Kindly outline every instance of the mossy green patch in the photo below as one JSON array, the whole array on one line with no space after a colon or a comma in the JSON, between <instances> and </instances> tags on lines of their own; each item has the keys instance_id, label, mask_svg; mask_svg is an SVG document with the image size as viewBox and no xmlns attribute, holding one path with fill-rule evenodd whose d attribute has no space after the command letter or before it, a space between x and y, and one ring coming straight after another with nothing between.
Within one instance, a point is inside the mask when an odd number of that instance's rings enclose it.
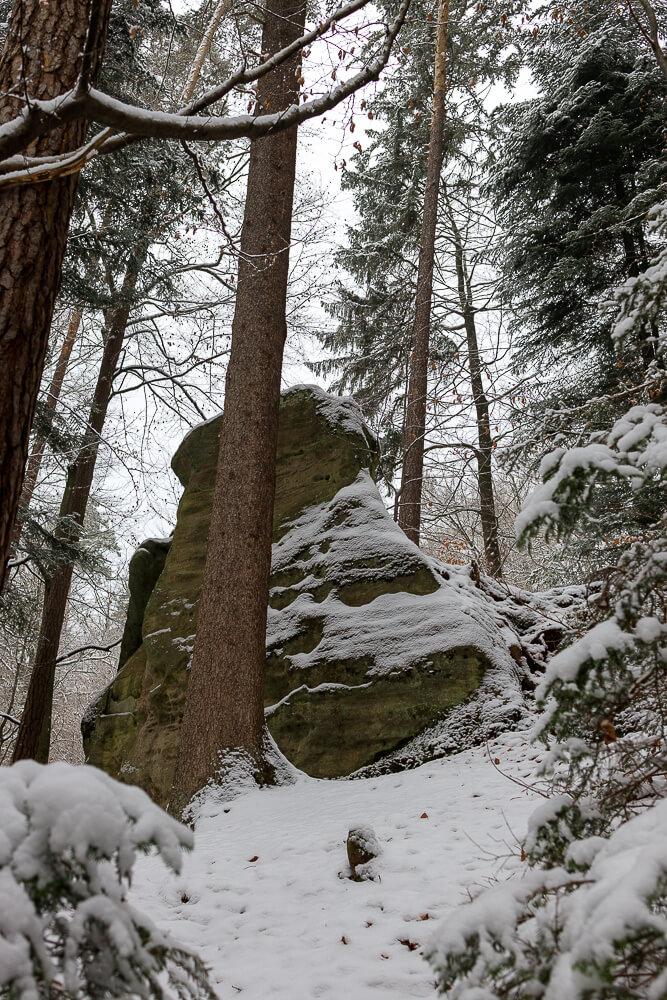
<instances>
[{"instance_id":1,"label":"mossy green patch","mask_svg":"<svg viewBox=\"0 0 667 1000\"><path fill-rule=\"evenodd\" d=\"M342 678L338 684L317 683L317 678L309 674L307 687L298 688L268 716L270 729L282 751L293 763L315 777L332 778L349 774L402 745L408 733L416 734L431 724L448 709L463 702L480 684L484 663L477 650L459 649L408 670L377 677L365 675L365 680L355 685L341 681L346 672L330 663L330 675Z\"/></svg>"}]
</instances>

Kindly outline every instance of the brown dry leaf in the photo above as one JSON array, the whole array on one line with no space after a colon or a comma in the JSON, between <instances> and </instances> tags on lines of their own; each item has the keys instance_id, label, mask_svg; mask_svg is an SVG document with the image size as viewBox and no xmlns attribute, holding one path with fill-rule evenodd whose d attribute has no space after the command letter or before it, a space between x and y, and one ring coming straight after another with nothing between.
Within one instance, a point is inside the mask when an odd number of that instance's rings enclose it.
<instances>
[{"instance_id":1,"label":"brown dry leaf","mask_svg":"<svg viewBox=\"0 0 667 1000\"><path fill-rule=\"evenodd\" d=\"M422 813L420 817L421 819L425 819L429 818L427 813L425 812L423 813Z\"/></svg>"},{"instance_id":2,"label":"brown dry leaf","mask_svg":"<svg viewBox=\"0 0 667 1000\"><path fill-rule=\"evenodd\" d=\"M598 725L598 729L602 732L605 744L609 745L617 740L617 736L615 728L610 718L603 718Z\"/></svg>"},{"instance_id":3,"label":"brown dry leaf","mask_svg":"<svg viewBox=\"0 0 667 1000\"><path fill-rule=\"evenodd\" d=\"M249 863L252 863L257 861L259 857L260 856L254 856L249 859Z\"/></svg>"}]
</instances>

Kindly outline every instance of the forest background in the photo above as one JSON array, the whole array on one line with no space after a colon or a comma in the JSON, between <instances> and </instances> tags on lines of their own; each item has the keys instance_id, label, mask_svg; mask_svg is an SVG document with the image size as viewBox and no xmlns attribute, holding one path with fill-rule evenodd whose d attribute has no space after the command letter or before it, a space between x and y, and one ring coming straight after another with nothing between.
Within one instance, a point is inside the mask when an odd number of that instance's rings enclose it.
<instances>
[{"instance_id":1,"label":"forest background","mask_svg":"<svg viewBox=\"0 0 667 1000\"><path fill-rule=\"evenodd\" d=\"M524 500L539 481L537 470L542 454L565 437L554 401L571 416L593 394L614 394L603 368L633 362L610 360L608 302L615 280L646 266L653 250L644 223L632 222L634 236L619 229L636 206L644 212L660 199L661 74L633 9L603 3L565 11L553 5L488 4L450 6L444 163L438 203L422 504L422 545L443 560L491 567L479 489L479 393L471 387L464 300L474 308L487 425L492 511L501 562L494 573L519 586L541 587L590 577L606 561L598 539L582 533L566 544L540 540L519 552L513 526ZM180 489L168 463L186 429L223 408L249 142L241 140L232 152L210 144L195 152L149 142L123 154L123 166L99 160L82 176L43 383L2 621L2 704L7 714L20 715L39 629L40 579L65 560L75 570L60 644L51 755L79 759L79 720L88 700L113 674L127 598L127 561L143 537L167 535L173 527ZM430 118L434 10L415 5L385 76L324 117L300 127L287 317L289 333L282 385L306 381L356 395L383 443L382 486L387 504L399 516L411 330ZM622 193L630 165L621 161L582 195L593 216L578 233L573 209L555 189L531 139L531 116L569 114L568 102L581 99L571 82L547 108L554 65L568 71L571 44L586 72L622 51L635 91L632 107L619 87L602 88L585 111L595 120L611 94L624 136L631 135L632 193ZM110 87L154 106L187 89L190 66L215 4L116 3L106 70ZM130 274L127 328L97 454L84 534L73 551L57 535L57 514L67 470L80 447L101 358L100 325ZM621 147L612 118L588 150L579 136L557 136L552 159L575 176L598 171L597 155ZM203 68L203 83L234 64L247 8L227 4ZM328 49L311 73L355 58L350 36L369 30L360 16ZM536 219L539 204L554 206L550 221L568 251L532 253L549 230ZM150 233L136 279L122 267L143 225ZM0 754L7 759L16 727L0 720ZM632 537L629 525L616 523L616 544ZM548 410L552 425L539 441L535 430ZM540 301L540 281L560 285ZM580 412L577 433L588 433L590 420ZM11 5L0 8L6 25ZM604 190L615 190L615 207Z\"/></svg>"}]
</instances>

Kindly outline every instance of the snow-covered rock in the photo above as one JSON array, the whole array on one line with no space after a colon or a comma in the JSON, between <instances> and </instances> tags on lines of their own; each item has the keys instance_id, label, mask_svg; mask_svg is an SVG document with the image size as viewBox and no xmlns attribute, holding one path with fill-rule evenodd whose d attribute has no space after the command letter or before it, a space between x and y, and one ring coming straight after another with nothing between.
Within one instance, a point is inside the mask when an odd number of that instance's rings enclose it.
<instances>
[{"instance_id":1,"label":"snow-covered rock","mask_svg":"<svg viewBox=\"0 0 667 1000\"><path fill-rule=\"evenodd\" d=\"M389 767L400 767L470 745L523 720L528 658L558 626L529 596L471 578L468 570L446 567L429 558L407 539L386 510L372 477L379 457L376 443L353 400L329 396L316 387L289 389L281 403L271 588L267 640L266 708L268 725L282 753L297 767L316 777L338 777L391 760ZM185 488L172 541L163 568L145 604L140 642L83 721L87 759L121 779L142 784L159 803L168 801L192 652L215 476L220 417L190 431L171 463Z\"/></svg>"}]
</instances>

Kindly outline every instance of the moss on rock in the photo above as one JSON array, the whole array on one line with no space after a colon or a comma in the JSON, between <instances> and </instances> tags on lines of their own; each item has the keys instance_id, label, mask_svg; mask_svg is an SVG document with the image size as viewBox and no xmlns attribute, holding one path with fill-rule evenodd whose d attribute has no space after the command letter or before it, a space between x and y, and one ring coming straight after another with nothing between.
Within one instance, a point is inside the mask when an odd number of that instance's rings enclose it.
<instances>
[{"instance_id":1,"label":"moss on rock","mask_svg":"<svg viewBox=\"0 0 667 1000\"><path fill-rule=\"evenodd\" d=\"M333 398L315 387L296 387L281 399L271 588L267 640L267 722L281 750L297 767L324 778L347 774L392 751L477 690L487 669L513 663L490 615L470 613L469 600L444 581L431 562L405 537L386 511L372 478L379 459L377 445L353 401ZM131 600L123 652L131 652L115 679L89 708L83 727L86 759L117 777L142 785L161 805L168 801L185 701L210 520L221 416L192 429L176 452L171 465L184 487L173 538L148 595L158 555L136 553L131 565ZM141 645L136 643L141 618Z\"/></svg>"}]
</instances>

